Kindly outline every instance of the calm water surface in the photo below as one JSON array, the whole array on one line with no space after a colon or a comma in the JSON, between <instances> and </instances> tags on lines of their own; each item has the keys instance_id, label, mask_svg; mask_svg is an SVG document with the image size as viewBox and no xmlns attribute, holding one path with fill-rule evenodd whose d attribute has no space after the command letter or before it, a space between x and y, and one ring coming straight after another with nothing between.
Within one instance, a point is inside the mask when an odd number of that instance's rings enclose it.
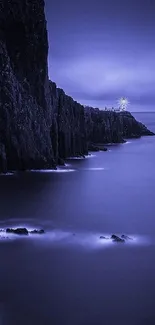
<instances>
[{"instance_id":1,"label":"calm water surface","mask_svg":"<svg viewBox=\"0 0 155 325\"><path fill-rule=\"evenodd\" d=\"M30 228L40 227L46 229L46 234L40 237L19 238L15 237L3 238L3 232L0 238L0 254L1 258L0 275L1 282L0 293L0 324L13 325L39 324L50 325L113 325L155 325L155 319L155 156L155 137L145 137L141 139L131 140L126 144L110 147L109 152L99 152L86 159L78 160L68 160L64 171L52 172L31 172L5 176L0 176L0 227L4 228L8 226L26 226ZM122 234L128 234L135 239L131 242L121 245L98 239L101 234L109 236L113 233ZM134 115L149 127L155 131L155 114L138 113Z\"/></svg>"}]
</instances>

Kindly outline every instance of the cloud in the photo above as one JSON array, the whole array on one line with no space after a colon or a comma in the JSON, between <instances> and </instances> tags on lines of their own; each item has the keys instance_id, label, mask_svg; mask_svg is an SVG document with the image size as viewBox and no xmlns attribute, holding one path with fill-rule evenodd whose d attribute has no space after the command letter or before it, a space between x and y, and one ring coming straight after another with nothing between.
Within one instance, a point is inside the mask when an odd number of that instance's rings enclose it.
<instances>
[{"instance_id":1,"label":"cloud","mask_svg":"<svg viewBox=\"0 0 155 325\"><path fill-rule=\"evenodd\" d=\"M104 58L102 56L92 55L94 56L84 57L82 56L68 61L62 62L59 66L55 65L57 78L60 82L60 86L64 89L77 100L90 101L90 106L92 101L98 102L98 106L100 106L100 102L106 102L113 104L119 97L124 96L128 97L130 102L134 105L137 103L142 105L155 103L155 97L154 93L155 85L155 75L151 72L155 67L154 59L152 61L152 55L147 57L148 64L146 66L146 57L142 59L141 56L138 61L134 58L129 60L124 56L121 57L117 56L116 58L105 55Z\"/></svg>"}]
</instances>

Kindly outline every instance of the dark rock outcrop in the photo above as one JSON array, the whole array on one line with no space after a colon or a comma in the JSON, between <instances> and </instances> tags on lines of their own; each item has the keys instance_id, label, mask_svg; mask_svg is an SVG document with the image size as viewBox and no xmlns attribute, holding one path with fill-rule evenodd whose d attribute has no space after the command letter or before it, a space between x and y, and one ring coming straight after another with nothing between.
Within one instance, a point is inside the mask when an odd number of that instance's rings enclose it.
<instances>
[{"instance_id":1,"label":"dark rock outcrop","mask_svg":"<svg viewBox=\"0 0 155 325\"><path fill-rule=\"evenodd\" d=\"M110 239L106 237L102 235L101 234L100 239Z\"/></svg>"},{"instance_id":2,"label":"dark rock outcrop","mask_svg":"<svg viewBox=\"0 0 155 325\"><path fill-rule=\"evenodd\" d=\"M122 239L127 240L132 240L134 239L128 236L123 234L121 237Z\"/></svg>"},{"instance_id":3,"label":"dark rock outcrop","mask_svg":"<svg viewBox=\"0 0 155 325\"><path fill-rule=\"evenodd\" d=\"M123 243L125 242L125 240L116 235L113 234L111 237L111 238L114 242Z\"/></svg>"},{"instance_id":4,"label":"dark rock outcrop","mask_svg":"<svg viewBox=\"0 0 155 325\"><path fill-rule=\"evenodd\" d=\"M29 232L31 234L44 234L45 232L43 229L39 230L36 229Z\"/></svg>"},{"instance_id":5,"label":"dark rock outcrop","mask_svg":"<svg viewBox=\"0 0 155 325\"><path fill-rule=\"evenodd\" d=\"M18 228L14 229L12 228L7 228L6 231L6 233L11 233L21 235L28 235L28 230L25 228Z\"/></svg>"},{"instance_id":6,"label":"dark rock outcrop","mask_svg":"<svg viewBox=\"0 0 155 325\"><path fill-rule=\"evenodd\" d=\"M35 234L43 234L46 232L42 229L38 229L40 230L36 229L32 230L33 231L28 231L28 229L26 228L7 228L6 231L6 233L10 233L18 235L22 235ZM4 231L3 229L2 231Z\"/></svg>"},{"instance_id":7,"label":"dark rock outcrop","mask_svg":"<svg viewBox=\"0 0 155 325\"><path fill-rule=\"evenodd\" d=\"M57 164L63 164L63 159L69 156L83 156L88 154L88 146L106 143L122 143L124 138L153 134L142 124L137 122L129 112L118 113L111 111L104 111L88 107L85 108L70 97L66 95L62 89L57 88L55 83L49 81L47 64L48 48L47 31L44 10L44 0L1 0L0 3L0 108L0 172L6 172L9 170L21 170L32 169L55 168Z\"/></svg>"}]
</instances>

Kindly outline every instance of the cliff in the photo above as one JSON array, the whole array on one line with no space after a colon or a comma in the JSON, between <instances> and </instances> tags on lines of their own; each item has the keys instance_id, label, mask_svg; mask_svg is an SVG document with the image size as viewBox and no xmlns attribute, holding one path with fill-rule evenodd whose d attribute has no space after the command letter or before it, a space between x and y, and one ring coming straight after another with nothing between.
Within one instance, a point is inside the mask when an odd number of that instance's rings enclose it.
<instances>
[{"instance_id":1,"label":"cliff","mask_svg":"<svg viewBox=\"0 0 155 325\"><path fill-rule=\"evenodd\" d=\"M56 84L50 81L50 88L53 112L52 135L51 133L53 147L54 155L56 162L59 162L59 158L65 158L71 156L79 156L84 155L88 153L87 146L86 129L85 124L85 120L84 107L75 101L69 96L66 95L62 89L56 87Z\"/></svg>"},{"instance_id":2,"label":"cliff","mask_svg":"<svg viewBox=\"0 0 155 325\"><path fill-rule=\"evenodd\" d=\"M52 110L49 93L49 86L47 68L48 45L46 23L44 13L44 0L15 0L11 4L9 0L1 0L0 5L0 105L0 170L5 171L9 169L44 168L53 165L53 154L50 133L50 129L52 118Z\"/></svg>"},{"instance_id":3,"label":"cliff","mask_svg":"<svg viewBox=\"0 0 155 325\"><path fill-rule=\"evenodd\" d=\"M118 117L118 113L111 111L106 111L100 110L97 108L85 107L85 118L86 122L87 138L89 143L116 143L123 142L122 129L121 125L120 120Z\"/></svg>"},{"instance_id":4,"label":"cliff","mask_svg":"<svg viewBox=\"0 0 155 325\"><path fill-rule=\"evenodd\" d=\"M148 130L146 126L140 122L139 122L134 118L130 112L121 112L117 114L119 115L118 116L121 124L121 128L122 136L125 138L132 138L144 136L151 136L155 134L149 130Z\"/></svg>"},{"instance_id":5,"label":"cliff","mask_svg":"<svg viewBox=\"0 0 155 325\"><path fill-rule=\"evenodd\" d=\"M139 122L134 118L130 112L122 111L124 112L104 111L100 110L96 108L85 107L85 117L86 123L87 139L89 143L119 143L124 142L124 138L135 138L139 137L144 136L154 135L154 133L148 130L146 126Z\"/></svg>"},{"instance_id":6,"label":"cliff","mask_svg":"<svg viewBox=\"0 0 155 325\"><path fill-rule=\"evenodd\" d=\"M1 0L0 5L0 69L1 73L0 78L0 171L15 170L21 170L37 168L48 168L55 167L60 157L64 158L69 155L83 155L87 153L87 146L84 115L84 108L70 97L65 95L62 89L57 89L54 83L49 82L48 75L47 59L48 53L48 46L46 22L44 12L44 0L16 0L11 4L9 0Z\"/></svg>"},{"instance_id":7,"label":"cliff","mask_svg":"<svg viewBox=\"0 0 155 325\"><path fill-rule=\"evenodd\" d=\"M0 172L7 172L7 170L17 170L51 168L55 168L58 163L62 163L62 159L68 156L84 155L88 153L87 148L87 143L91 142L95 143L100 142L104 143L111 142L122 142L124 137L147 135L152 135L142 124L137 122L129 113L118 114L114 112L106 112L91 108L85 108L70 97L66 95L62 89L57 88L55 83L49 81L48 74L47 60L48 52L48 44L46 22L44 12L44 0L15 0L11 2L8 0L1 0L0 3L0 111Z\"/></svg>"}]
</instances>

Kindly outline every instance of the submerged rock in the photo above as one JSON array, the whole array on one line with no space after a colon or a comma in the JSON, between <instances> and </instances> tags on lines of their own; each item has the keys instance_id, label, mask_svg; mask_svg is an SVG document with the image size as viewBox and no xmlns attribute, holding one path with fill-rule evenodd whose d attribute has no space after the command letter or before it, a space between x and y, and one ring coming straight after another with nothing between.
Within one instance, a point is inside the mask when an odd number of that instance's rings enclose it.
<instances>
[{"instance_id":1,"label":"submerged rock","mask_svg":"<svg viewBox=\"0 0 155 325\"><path fill-rule=\"evenodd\" d=\"M114 242L118 242L123 243L125 242L125 240L116 235L113 234L111 237L111 238Z\"/></svg>"},{"instance_id":2,"label":"submerged rock","mask_svg":"<svg viewBox=\"0 0 155 325\"><path fill-rule=\"evenodd\" d=\"M44 234L46 232L42 229L40 230L35 230L37 229L31 231L28 233L33 234Z\"/></svg>"},{"instance_id":3,"label":"submerged rock","mask_svg":"<svg viewBox=\"0 0 155 325\"><path fill-rule=\"evenodd\" d=\"M121 237L123 239L128 240L132 240L134 239L128 236L123 234Z\"/></svg>"},{"instance_id":4,"label":"submerged rock","mask_svg":"<svg viewBox=\"0 0 155 325\"><path fill-rule=\"evenodd\" d=\"M21 235L28 235L28 230L25 228L18 228L14 229L12 228L7 228L6 231L6 233L11 233Z\"/></svg>"},{"instance_id":5,"label":"submerged rock","mask_svg":"<svg viewBox=\"0 0 155 325\"><path fill-rule=\"evenodd\" d=\"M101 235L100 238L101 239L107 239L109 238L105 238L107 237Z\"/></svg>"}]
</instances>

